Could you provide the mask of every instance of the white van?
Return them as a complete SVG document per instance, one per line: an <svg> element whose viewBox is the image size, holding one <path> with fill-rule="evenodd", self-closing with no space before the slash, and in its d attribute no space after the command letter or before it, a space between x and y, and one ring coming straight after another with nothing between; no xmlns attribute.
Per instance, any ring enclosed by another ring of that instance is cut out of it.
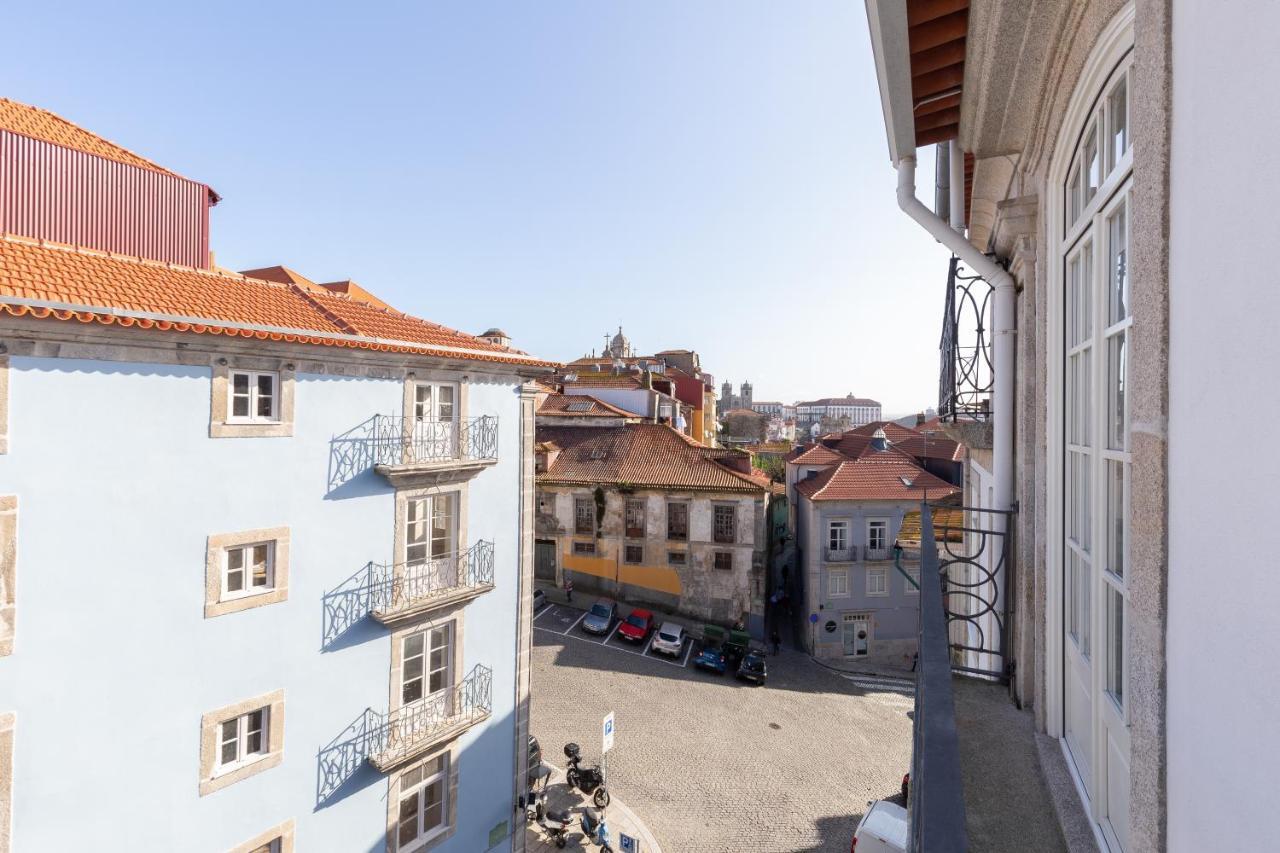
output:
<svg viewBox="0 0 1280 853"><path fill-rule="evenodd" d="M907 844L908 826L908 812L902 807L886 800L879 800L870 803L854 834L851 853L905 853Z"/></svg>

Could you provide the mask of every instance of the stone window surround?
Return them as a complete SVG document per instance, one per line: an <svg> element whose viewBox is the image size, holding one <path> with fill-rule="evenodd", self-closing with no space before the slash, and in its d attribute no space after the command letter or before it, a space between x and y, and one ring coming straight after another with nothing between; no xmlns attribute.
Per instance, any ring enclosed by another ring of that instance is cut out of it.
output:
<svg viewBox="0 0 1280 853"><path fill-rule="evenodd" d="M294 853L295 847L295 821L292 818L231 849L228 853L250 853L274 841L279 841L278 853Z"/></svg>
<svg viewBox="0 0 1280 853"><path fill-rule="evenodd" d="M465 610L466 602L462 603L436 611L408 625L395 629L391 635L391 649L388 685L389 694L388 709L393 712L402 706L403 641L407 636L452 623L451 642L452 646L451 679L454 686L468 673L464 670Z"/></svg>
<svg viewBox="0 0 1280 853"><path fill-rule="evenodd" d="M469 401L467 376L454 371L435 369L425 369L421 368L405 372L402 396L402 413L407 422L413 419L415 414L415 388L418 383L452 384L458 389L455 401L455 420L460 424L464 424L469 415Z"/></svg>
<svg viewBox="0 0 1280 853"><path fill-rule="evenodd" d="M397 489L395 493L395 514L393 536L393 566L403 567L406 562L406 554L408 529L408 505L411 500L452 493L456 494L456 510L455 549L459 552L464 551L472 545L468 537L469 482L464 482L439 486L428 486Z"/></svg>
<svg viewBox="0 0 1280 853"><path fill-rule="evenodd" d="M592 556L596 555L596 544L594 540L591 541L573 541L571 554L581 556Z"/></svg>
<svg viewBox="0 0 1280 853"><path fill-rule="evenodd" d="M573 508L573 530L575 536L593 536L596 531L596 508L594 495L589 492L572 494ZM581 501L588 506L591 518L589 530L583 531L579 525L579 505Z"/></svg>
<svg viewBox="0 0 1280 853"><path fill-rule="evenodd" d="M397 770L388 780L386 843L386 853L398 853L398 843L397 838L399 817L400 781L405 773L444 754L448 754L447 781L445 807L446 829L421 846L414 849L414 853L430 850L444 843L454 835L457 827L458 794L459 784L459 740L455 738L452 742L437 749Z"/></svg>
<svg viewBox="0 0 1280 853"><path fill-rule="evenodd" d="M278 690L245 700L205 713L201 718L200 739L199 795L203 797L249 777L277 766L283 761L285 698L285 690ZM218 751L218 734L221 723L261 708L268 708L267 751L263 757L229 772L216 775Z"/></svg>
<svg viewBox="0 0 1280 853"><path fill-rule="evenodd" d="M644 544L626 543L623 548L623 563L631 565L638 565L644 563ZM639 549L639 559L631 559L633 549Z"/></svg>
<svg viewBox="0 0 1280 853"><path fill-rule="evenodd" d="M290 545L290 531L288 527L274 527L248 530L232 533L210 535L207 540L204 616L209 618L285 601L288 597ZM265 592L247 594L222 600L222 576L225 551L229 548L260 542L270 542L274 544L273 567L273 587Z"/></svg>
<svg viewBox="0 0 1280 853"><path fill-rule="evenodd" d="M289 437L294 435L296 370L294 362L278 358L268 358L237 355L232 360L224 357L212 359L210 438L263 437ZM234 370L277 372L279 378L278 389L279 398L278 405L279 420L275 422L228 422L230 373Z"/></svg>
<svg viewBox="0 0 1280 853"><path fill-rule="evenodd" d="M12 712L0 713L0 853L10 853L13 792L13 767L14 733L16 722L16 714Z"/></svg>
<svg viewBox="0 0 1280 853"><path fill-rule="evenodd" d="M683 542L690 541L689 528L692 504L691 500L683 499L677 500L668 498L665 502L666 530L665 536L668 541ZM683 537L672 537L671 532L671 515L670 508L676 504L684 506L685 515L684 522L685 532Z"/></svg>
<svg viewBox="0 0 1280 853"><path fill-rule="evenodd" d="M739 520L738 503L722 500L712 500L712 518L711 541L718 545L729 545L738 544L739 537L737 528ZM732 522L731 539L724 541L717 537L716 526L717 521L716 516L723 507L732 511Z"/></svg>
<svg viewBox="0 0 1280 853"><path fill-rule="evenodd" d="M14 495L0 495L0 657L12 654L15 638L16 610L17 528L18 497Z"/></svg>

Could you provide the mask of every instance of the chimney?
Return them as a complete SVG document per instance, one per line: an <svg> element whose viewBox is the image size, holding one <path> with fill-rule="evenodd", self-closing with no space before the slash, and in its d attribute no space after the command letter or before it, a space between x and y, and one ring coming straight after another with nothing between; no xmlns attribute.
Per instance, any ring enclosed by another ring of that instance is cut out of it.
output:
<svg viewBox="0 0 1280 853"><path fill-rule="evenodd" d="M925 413L921 412L916 414L916 428L922 426L926 421Z"/></svg>
<svg viewBox="0 0 1280 853"><path fill-rule="evenodd" d="M751 456L749 453L741 452L736 452L731 454L727 454L716 460L726 467L743 474L752 474Z"/></svg>
<svg viewBox="0 0 1280 853"><path fill-rule="evenodd" d="M889 444L887 436L882 428L878 428L873 435L870 445L875 451L887 451Z"/></svg>

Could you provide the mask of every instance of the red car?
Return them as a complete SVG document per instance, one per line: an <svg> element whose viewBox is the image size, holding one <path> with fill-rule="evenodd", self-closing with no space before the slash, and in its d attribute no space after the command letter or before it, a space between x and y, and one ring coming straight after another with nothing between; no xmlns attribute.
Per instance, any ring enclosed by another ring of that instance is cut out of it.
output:
<svg viewBox="0 0 1280 853"><path fill-rule="evenodd" d="M643 609L633 609L622 623L618 630L619 635L626 640L638 643L645 642L653 626L653 615L650 611Z"/></svg>

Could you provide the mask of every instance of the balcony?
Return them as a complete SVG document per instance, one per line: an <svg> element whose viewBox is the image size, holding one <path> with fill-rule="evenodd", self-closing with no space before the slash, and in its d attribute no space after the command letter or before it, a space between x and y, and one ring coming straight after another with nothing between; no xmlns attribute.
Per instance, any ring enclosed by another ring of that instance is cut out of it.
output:
<svg viewBox="0 0 1280 853"><path fill-rule="evenodd" d="M991 448L991 399L994 383L994 353L987 326L991 319L993 287L979 276L966 273L958 258L953 257L950 262L945 299L945 311L939 349L939 394L938 415L945 433L974 448Z"/></svg>
<svg viewBox="0 0 1280 853"><path fill-rule="evenodd" d="M827 562L853 562L856 558L857 551L856 547L851 546L843 548L834 548L828 547L824 548L824 557Z"/></svg>
<svg viewBox="0 0 1280 853"><path fill-rule="evenodd" d="M1030 715L1011 700L1006 675L1011 669L1005 633L1013 616L1006 597L997 594L1008 554L1004 525L1013 518L1011 513L989 513L990 529L950 528L935 533L929 508L922 510L921 543L920 633L909 810L909 851L1020 850L1067 851L1053 791L1074 792L1058 745L1036 735ZM970 519L990 511L968 510Z"/></svg>
<svg viewBox="0 0 1280 853"><path fill-rule="evenodd" d="M316 802L319 807L342 793L366 765L383 774L395 769L460 735L489 718L492 712L492 669L477 664L458 684L400 708L384 713L367 708L318 753Z"/></svg>
<svg viewBox="0 0 1280 853"><path fill-rule="evenodd" d="M498 457L498 421L494 415L460 420L428 420L392 415L375 415L331 441L329 484L331 490L335 490L371 468L395 487L440 485L469 479L485 468L496 464Z"/></svg>
<svg viewBox="0 0 1280 853"><path fill-rule="evenodd" d="M883 561L887 561L893 559L893 550L888 547L879 547L863 546L863 560L868 562Z"/></svg>
<svg viewBox="0 0 1280 853"><path fill-rule="evenodd" d="M371 616L384 625L419 616L436 609L465 602L493 589L495 585L494 544L481 539L468 549L417 563L367 564L323 597L323 646L328 647L364 617Z"/></svg>
<svg viewBox="0 0 1280 853"><path fill-rule="evenodd" d="M458 684L383 715L375 712L367 760L377 770L384 773L411 761L433 748L452 739L489 717L492 710L492 669L478 664Z"/></svg>

